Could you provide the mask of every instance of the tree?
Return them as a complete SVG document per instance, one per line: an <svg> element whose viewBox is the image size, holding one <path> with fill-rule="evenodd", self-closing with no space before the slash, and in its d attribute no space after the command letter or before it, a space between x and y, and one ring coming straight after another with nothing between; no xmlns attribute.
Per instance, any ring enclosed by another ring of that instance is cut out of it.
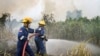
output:
<svg viewBox="0 0 100 56"><path fill-rule="evenodd" d="M6 22L8 16L10 16L10 14L9 13L5 13L1 15L3 16L0 18L0 22L1 26L5 26L5 22Z"/></svg>

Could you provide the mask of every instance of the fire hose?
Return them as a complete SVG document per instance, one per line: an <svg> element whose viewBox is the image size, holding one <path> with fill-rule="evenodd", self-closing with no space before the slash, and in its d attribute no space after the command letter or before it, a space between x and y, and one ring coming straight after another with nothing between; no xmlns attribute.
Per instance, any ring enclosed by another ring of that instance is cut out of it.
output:
<svg viewBox="0 0 100 56"><path fill-rule="evenodd" d="M22 53L22 56L25 56L25 50L29 40L27 40L24 45Z"/></svg>
<svg viewBox="0 0 100 56"><path fill-rule="evenodd" d="M27 41L25 42L23 47L22 56L25 56L25 50L27 45L29 41L30 40L25 40ZM39 34L36 34L32 35L28 38L30 39L32 36L36 35L37 35ZM49 40L46 39L46 35L44 39L47 41Z"/></svg>
<svg viewBox="0 0 100 56"><path fill-rule="evenodd" d="M30 40L26 40L26 42L24 44L22 52L22 56L25 56L25 50L27 45L29 41ZM30 39L33 35L32 35L28 38Z"/></svg>

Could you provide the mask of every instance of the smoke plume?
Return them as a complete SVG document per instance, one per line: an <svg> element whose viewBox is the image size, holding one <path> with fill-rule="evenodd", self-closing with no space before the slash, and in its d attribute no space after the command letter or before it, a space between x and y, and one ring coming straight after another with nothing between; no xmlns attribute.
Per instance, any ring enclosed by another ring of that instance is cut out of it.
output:
<svg viewBox="0 0 100 56"><path fill-rule="evenodd" d="M40 0L0 0L0 14L4 13L8 13L12 14L12 13L17 11L21 13L18 14L24 14L25 10L31 9L30 8L35 6L38 2Z"/></svg>
<svg viewBox="0 0 100 56"><path fill-rule="evenodd" d="M48 14L52 14L50 13L54 14L54 18L57 20L64 20L66 19L67 11L71 11L71 12L75 10L82 10L82 14L83 12L82 16L88 16L86 17L91 18L97 16L99 16L100 14L100 10L99 12L100 8L100 3L99 5L100 0L0 0L0 14L7 12L8 13L12 14L14 18L18 17L16 18L21 18L25 16L35 16L34 19L37 19L37 17L41 18L41 13L43 12Z"/></svg>

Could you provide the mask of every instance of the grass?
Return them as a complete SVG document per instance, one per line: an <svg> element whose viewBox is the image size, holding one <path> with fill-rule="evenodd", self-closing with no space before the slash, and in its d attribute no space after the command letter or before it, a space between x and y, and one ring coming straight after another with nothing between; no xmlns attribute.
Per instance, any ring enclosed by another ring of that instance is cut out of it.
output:
<svg viewBox="0 0 100 56"><path fill-rule="evenodd" d="M70 53L68 50L67 55L68 56L92 56L92 54L90 50L89 52L89 48L86 47L87 43L92 40L94 39L92 38L91 38L86 41L82 42L79 44L73 47L70 51Z"/></svg>
<svg viewBox="0 0 100 56"><path fill-rule="evenodd" d="M0 56L16 56L11 54L13 53L11 52L15 51L15 48L13 51L10 49L11 48L13 47L11 47L9 48L8 43L7 41L14 40L14 36L15 37L13 33L5 28L4 26L4 28L0 27Z"/></svg>
<svg viewBox="0 0 100 56"><path fill-rule="evenodd" d="M84 43L80 43L80 44L75 46L75 47L72 48L70 52L67 52L67 56L92 56L92 53L88 50L90 49L86 48L86 44L83 42Z"/></svg>
<svg viewBox="0 0 100 56"><path fill-rule="evenodd" d="M5 50L6 51L0 51L0 56L11 56L11 53L9 53Z"/></svg>

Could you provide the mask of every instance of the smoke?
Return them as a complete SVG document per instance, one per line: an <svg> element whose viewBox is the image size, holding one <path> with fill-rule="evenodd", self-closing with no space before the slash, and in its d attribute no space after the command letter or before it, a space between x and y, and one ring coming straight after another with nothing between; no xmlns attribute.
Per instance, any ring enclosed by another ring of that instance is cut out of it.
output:
<svg viewBox="0 0 100 56"><path fill-rule="evenodd" d="M16 10L21 10L21 11L25 9L29 8L33 6L37 3L38 0L0 0L0 13L5 12L10 12L10 13Z"/></svg>
<svg viewBox="0 0 100 56"><path fill-rule="evenodd" d="M13 18L18 18L18 20L24 18L22 17L28 16L34 19L35 20L42 18L41 17L41 12L43 11L43 7L42 4L43 4L42 0L36 0L36 1L35 5L34 3L33 1L32 4L34 4L32 7L31 5L30 8L26 7L25 9L19 9L13 12L12 15ZM27 0L27 1L28 1L29 0Z"/></svg>
<svg viewBox="0 0 100 56"><path fill-rule="evenodd" d="M12 25L16 25L15 24L17 25L14 27L16 28L13 28L14 33L16 34L21 26L23 25L20 23L21 19L28 16L32 18L34 22L34 23L31 24L32 29L34 25L34 29L35 28L39 25L37 25L38 23L37 22L41 19L42 15L41 13L44 9L43 5L43 1L41 0L0 0L0 18L2 15L2 13L10 13L11 16L10 17L11 20L15 19L19 22L16 24L16 23L17 22L13 22L13 24L11 22Z"/></svg>
<svg viewBox="0 0 100 56"><path fill-rule="evenodd" d="M36 11L37 8L36 6L40 6L37 4L40 3L40 0L0 0L0 16L2 13L10 13L12 15L13 18L21 18L25 16L34 16L32 15L32 11ZM31 15L29 15L30 13ZM38 11L37 11L38 14ZM39 8L41 8L39 7ZM39 12L41 12L39 11ZM35 8L36 8L36 9ZM35 10L34 10L35 9ZM33 13L34 14L34 13ZM28 15L27 15L28 14Z"/></svg>
<svg viewBox="0 0 100 56"><path fill-rule="evenodd" d="M45 13L49 14L53 13L54 14L54 18L57 20L62 20L66 18L66 12L70 10L71 11L73 11L75 8L73 4L73 1L71 0L44 0L45 2Z"/></svg>
<svg viewBox="0 0 100 56"><path fill-rule="evenodd" d="M29 16L35 19L40 19L42 17L41 13L43 12L49 14L53 13L54 14L54 18L59 21L60 20L65 20L66 18L67 11L82 10L82 14L83 12L82 16L88 16L86 17L91 18L97 16L99 16L100 14L100 10L99 12L100 8L100 3L99 5L100 0L0 0L0 16L1 14L6 12L11 14L12 16L12 18L19 18L21 19L22 17Z"/></svg>

